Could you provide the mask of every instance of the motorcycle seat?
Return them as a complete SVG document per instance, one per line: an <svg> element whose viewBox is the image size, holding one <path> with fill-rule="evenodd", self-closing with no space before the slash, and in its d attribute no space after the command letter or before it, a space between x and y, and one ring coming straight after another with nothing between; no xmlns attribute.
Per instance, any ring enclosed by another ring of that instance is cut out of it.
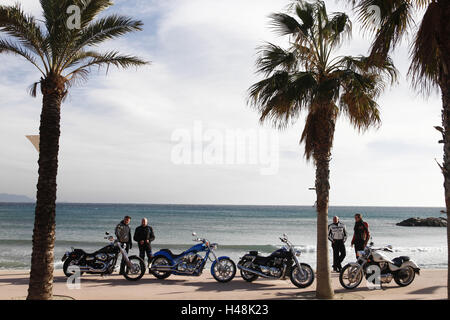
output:
<svg viewBox="0 0 450 320"><path fill-rule="evenodd" d="M271 256L260 256L258 255L254 261L254 263L262 264L266 264L271 258Z"/></svg>
<svg viewBox="0 0 450 320"><path fill-rule="evenodd" d="M410 260L411 259L407 256L399 256L401 257L397 257L392 260L395 266L399 267L405 262Z"/></svg>
<svg viewBox="0 0 450 320"><path fill-rule="evenodd" d="M159 251L163 251L168 253L171 257L175 259L182 256L183 254L184 253L178 254L179 255L173 253L170 249L162 249Z"/></svg>

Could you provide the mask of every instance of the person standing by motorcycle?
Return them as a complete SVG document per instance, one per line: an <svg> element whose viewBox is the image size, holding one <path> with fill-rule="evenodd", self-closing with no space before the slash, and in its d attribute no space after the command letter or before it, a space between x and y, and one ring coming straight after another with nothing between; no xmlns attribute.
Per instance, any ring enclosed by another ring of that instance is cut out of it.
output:
<svg viewBox="0 0 450 320"><path fill-rule="evenodd" d="M148 221L145 217L141 221L141 225L136 228L133 239L138 243L139 252L139 256L145 261L145 255L147 255L148 263L150 264L152 258L152 254L151 243L155 238L154 232L152 227L148 225Z"/></svg>
<svg viewBox="0 0 450 320"><path fill-rule="evenodd" d="M328 226L328 239L332 242L333 256L333 271L338 272L343 268L341 264L344 259L346 255L345 242L347 238L347 234L345 225L339 221L339 217L335 216L333 218L333 223Z"/></svg>
<svg viewBox="0 0 450 320"><path fill-rule="evenodd" d="M129 225L131 218L130 216L125 216L123 220L117 225L115 230L115 234L122 247L123 247L127 254L132 247L132 243L131 232ZM118 274L124 274L125 265L125 261L122 257L120 268L120 273Z"/></svg>
<svg viewBox="0 0 450 320"><path fill-rule="evenodd" d="M358 257L358 251L363 251L366 246L370 238L369 227L368 223L364 222L362 219L362 214L358 213L354 215L355 220L354 233L351 244L353 248L354 244L355 247L355 251L357 259Z"/></svg>

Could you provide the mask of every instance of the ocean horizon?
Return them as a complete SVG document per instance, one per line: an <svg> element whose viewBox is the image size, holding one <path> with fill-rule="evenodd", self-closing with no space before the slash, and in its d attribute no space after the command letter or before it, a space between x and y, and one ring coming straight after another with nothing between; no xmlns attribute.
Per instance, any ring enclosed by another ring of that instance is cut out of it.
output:
<svg viewBox="0 0 450 320"><path fill-rule="evenodd" d="M249 250L257 250L264 254L269 254L283 245L278 238L285 232L298 249L302 251L301 260L316 267L316 215L315 208L311 206L283 205L241 205L169 204L79 203L57 202L56 217L55 268L62 268L61 256L72 247L82 248L87 251L94 251L106 245L105 232L114 233L114 228L126 214L132 217L130 225L133 232L143 217L149 218L149 224L154 228L156 239L152 244L153 252L163 248L168 248L176 252L181 252L194 244L191 233L195 231L199 235L219 244L216 254L230 256L235 262ZM368 222L373 241L376 246L391 244L395 251L388 256L408 255L417 262L421 268L447 268L447 241L446 228L428 227L400 227L395 224L410 217L439 217L444 207L424 207L330 206L329 211L329 224L334 215L338 216L346 226L350 238L346 241L347 255L344 264L355 260L354 250L350 246L350 241L353 234L353 215L357 212L362 213L364 220ZM35 204L31 203L0 203L0 269L26 269L30 268L32 236ZM137 246L134 242L132 253L138 254ZM330 248L330 264L332 258Z"/></svg>

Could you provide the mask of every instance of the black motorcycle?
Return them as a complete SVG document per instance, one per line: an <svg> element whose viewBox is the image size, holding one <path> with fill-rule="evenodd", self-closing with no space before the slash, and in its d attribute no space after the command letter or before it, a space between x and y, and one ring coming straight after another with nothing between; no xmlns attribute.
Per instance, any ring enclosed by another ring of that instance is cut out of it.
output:
<svg viewBox="0 0 450 320"><path fill-rule="evenodd" d="M120 254L125 261L124 276L127 280L136 281L142 278L146 270L144 261L139 256L128 256L121 244L118 240L106 233L107 237L104 237L111 243L101 249L93 253L87 253L81 249L76 249L72 248L72 251L66 252L62 259L63 263L63 269L64 273L68 278L78 271L81 276L84 273L93 274L108 275L113 273L119 256Z"/></svg>
<svg viewBox="0 0 450 320"><path fill-rule="evenodd" d="M300 250L296 250L285 234L279 239L286 244L283 248L277 250L267 257L260 256L257 251L250 251L249 253L242 257L237 266L240 270L241 275L243 279L249 282L255 281L258 277L262 277L272 279L284 279L289 275L292 283L299 288L305 288L311 285L314 280L314 272L308 264L302 263L297 259L301 254Z"/></svg>

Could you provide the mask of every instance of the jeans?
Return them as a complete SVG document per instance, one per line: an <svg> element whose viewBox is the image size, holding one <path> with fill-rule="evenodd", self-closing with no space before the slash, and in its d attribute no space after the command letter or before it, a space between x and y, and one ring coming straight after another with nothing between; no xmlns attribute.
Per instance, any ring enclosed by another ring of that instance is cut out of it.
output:
<svg viewBox="0 0 450 320"><path fill-rule="evenodd" d="M124 271L126 263L125 259L122 256L120 268L120 272L118 273L123 274L124 272ZM121 243L121 246L125 248L124 249L128 255L129 249L129 243Z"/></svg>

